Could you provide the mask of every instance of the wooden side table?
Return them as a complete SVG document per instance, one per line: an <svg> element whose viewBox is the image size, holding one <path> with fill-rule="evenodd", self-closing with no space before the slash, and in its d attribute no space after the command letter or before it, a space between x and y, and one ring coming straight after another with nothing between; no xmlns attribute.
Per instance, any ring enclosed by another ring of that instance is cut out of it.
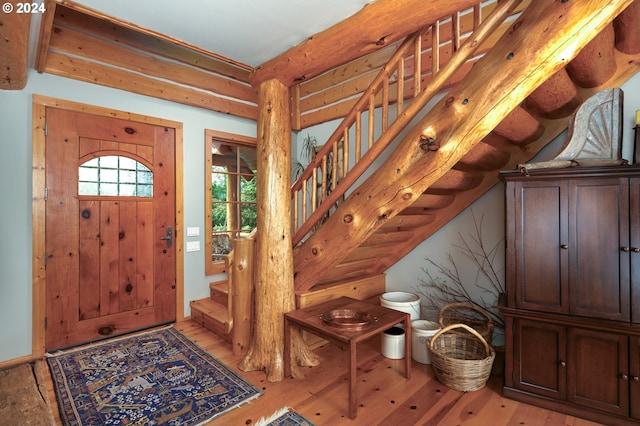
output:
<svg viewBox="0 0 640 426"><path fill-rule="evenodd" d="M356 358L356 344L399 323L403 323L405 332L405 377L410 379L411 371L411 323L410 314L374 304L346 297L341 298L329 301L285 314L284 335L285 342L284 357L285 377L289 377L291 373L291 326L297 327L322 337L344 349L349 349L349 418L354 419L357 414L357 396L355 388L357 371ZM328 324L322 319L322 314L339 309L370 313L376 319L356 330L345 329Z"/></svg>

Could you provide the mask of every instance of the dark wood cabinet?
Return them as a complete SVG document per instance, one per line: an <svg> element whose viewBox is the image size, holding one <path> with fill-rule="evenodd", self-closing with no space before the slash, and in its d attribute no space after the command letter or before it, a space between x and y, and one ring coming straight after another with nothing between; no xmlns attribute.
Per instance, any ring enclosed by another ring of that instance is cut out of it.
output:
<svg viewBox="0 0 640 426"><path fill-rule="evenodd" d="M510 294L516 307L625 321L629 321L631 317L630 302L630 251L624 251L623 247L629 247L629 179L622 178L583 180L575 179L553 180L520 180L507 185L507 203L513 206L513 216L516 222L509 242L513 245L513 256L508 258L509 271L513 271L514 293Z"/></svg>
<svg viewBox="0 0 640 426"><path fill-rule="evenodd" d="M501 173L506 185L506 227L507 303L502 309L505 319L506 364L504 394L515 399L609 424L637 424L640 414L640 166L617 166L613 167L533 170L526 175L516 171Z"/></svg>

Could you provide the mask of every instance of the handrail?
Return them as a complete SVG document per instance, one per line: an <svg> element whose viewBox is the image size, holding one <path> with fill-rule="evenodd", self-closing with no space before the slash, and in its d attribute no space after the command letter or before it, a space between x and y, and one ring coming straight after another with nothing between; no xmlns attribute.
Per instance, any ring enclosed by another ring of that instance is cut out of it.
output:
<svg viewBox="0 0 640 426"><path fill-rule="evenodd" d="M451 19L454 49L451 59L441 65L440 48L440 20L407 37L343 120L292 187L293 219L293 246L298 245L303 239L343 197L369 167L386 149L396 137L425 106L445 85L448 80L471 58L474 53L493 32L511 13L522 0L509 0L499 3L485 21L480 22L480 4L474 7L473 33L460 46L460 29L457 23L462 10L445 19ZM405 93L404 70L406 58L412 58L414 64L413 83L413 101L405 107ZM427 86L421 89L421 78L422 56L432 51L431 80ZM396 115L394 121L389 125L389 107L395 100L389 96L390 81L396 84ZM367 151L361 156L362 118L363 113L368 117ZM349 169L349 134L355 125L355 157L353 166ZM381 107L381 135L374 141L375 111L377 106ZM430 50L422 51L422 39L431 31L432 46ZM342 168L337 168L338 161L342 161ZM331 174L327 173L331 163ZM338 157L342 149L342 159ZM321 190L318 198L318 185Z"/></svg>

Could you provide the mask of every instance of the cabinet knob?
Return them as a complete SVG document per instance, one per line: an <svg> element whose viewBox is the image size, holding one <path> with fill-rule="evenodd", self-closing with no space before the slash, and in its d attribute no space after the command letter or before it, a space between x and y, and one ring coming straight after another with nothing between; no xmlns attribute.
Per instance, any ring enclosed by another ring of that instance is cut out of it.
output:
<svg viewBox="0 0 640 426"><path fill-rule="evenodd" d="M630 252L631 250L631 248L629 247L621 247L621 250L624 252Z"/></svg>
<svg viewBox="0 0 640 426"><path fill-rule="evenodd" d="M640 377L639 377L635 375L634 376L633 374L632 379L637 382L640 381Z"/></svg>
<svg viewBox="0 0 640 426"><path fill-rule="evenodd" d="M636 247L632 247L631 250L635 253L640 253L640 248Z"/></svg>
<svg viewBox="0 0 640 426"><path fill-rule="evenodd" d="M560 361L560 366L562 367L566 367L566 362L564 361Z"/></svg>
<svg viewBox="0 0 640 426"><path fill-rule="evenodd" d="M564 249L568 249L569 248L568 244L562 244L561 243L560 248Z"/></svg>
<svg viewBox="0 0 640 426"><path fill-rule="evenodd" d="M624 373L621 373L621 378L626 381L627 379L628 381L628 375Z"/></svg>

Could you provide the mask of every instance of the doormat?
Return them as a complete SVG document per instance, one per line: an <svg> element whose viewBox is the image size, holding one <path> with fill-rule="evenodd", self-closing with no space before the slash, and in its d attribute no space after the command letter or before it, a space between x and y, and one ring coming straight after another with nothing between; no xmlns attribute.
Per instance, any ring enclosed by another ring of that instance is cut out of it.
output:
<svg viewBox="0 0 640 426"><path fill-rule="evenodd" d="M55 421L45 386L44 371L45 366L40 360L33 363L22 364L5 370L0 370L0 424L8 424L26 426L55 426Z"/></svg>
<svg viewBox="0 0 640 426"><path fill-rule="evenodd" d="M307 419L294 411L290 407L286 407L279 410L269 417L259 419L254 426L314 426L316 425Z"/></svg>
<svg viewBox="0 0 640 426"><path fill-rule="evenodd" d="M98 343L49 355L48 362L52 375L61 417L65 425L96 425L127 424L150 425L195 425L219 416L261 395L261 391L173 328L169 327Z"/></svg>

